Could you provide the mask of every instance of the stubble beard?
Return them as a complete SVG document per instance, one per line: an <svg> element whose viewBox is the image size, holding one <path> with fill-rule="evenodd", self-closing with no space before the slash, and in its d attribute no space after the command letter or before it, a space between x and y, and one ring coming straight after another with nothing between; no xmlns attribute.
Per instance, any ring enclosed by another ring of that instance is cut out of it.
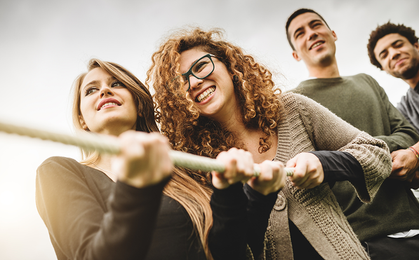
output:
<svg viewBox="0 0 419 260"><path fill-rule="evenodd" d="M393 74L395 77L400 78L404 80L408 80L411 79L416 76L419 72L419 59L415 57L414 59L413 57L406 69L403 70L399 72L400 71L395 71Z"/></svg>

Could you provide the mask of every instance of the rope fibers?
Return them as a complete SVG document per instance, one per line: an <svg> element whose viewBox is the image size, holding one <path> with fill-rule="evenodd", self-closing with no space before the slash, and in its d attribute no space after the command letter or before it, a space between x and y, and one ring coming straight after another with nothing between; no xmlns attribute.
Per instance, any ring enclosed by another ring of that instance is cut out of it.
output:
<svg viewBox="0 0 419 260"><path fill-rule="evenodd" d="M0 131L11 134L15 134L45 140L62 143L64 144L77 146L86 150L94 150L100 153L117 154L120 152L120 145L118 141L113 139L81 131L74 135L60 133L23 126L20 126L0 121ZM214 159L173 150L168 153L175 166L186 168L193 170L211 171L224 172L225 170L224 164ZM294 168L283 168L286 172L287 176L292 176ZM254 165L254 175L259 177L260 171L258 165Z"/></svg>

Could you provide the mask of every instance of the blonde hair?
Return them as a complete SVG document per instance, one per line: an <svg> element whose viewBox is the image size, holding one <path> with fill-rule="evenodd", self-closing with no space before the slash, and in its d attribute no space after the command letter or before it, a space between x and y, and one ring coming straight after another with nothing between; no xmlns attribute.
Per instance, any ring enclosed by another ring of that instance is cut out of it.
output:
<svg viewBox="0 0 419 260"><path fill-rule="evenodd" d="M156 104L156 120L160 124L162 133L168 137L173 149L215 158L221 152L233 147L245 148L232 133L225 129L217 122L201 115L191 99L187 97L183 88L184 80L181 76L179 60L182 52L194 48L198 48L213 55L224 64L233 79L234 91L238 101L243 123L247 129L261 129L265 135L259 140L259 152L263 153L270 149L272 143L268 137L276 135L277 124L281 117L282 105L277 97L282 93L280 89L275 87L271 72L262 65L256 62L252 56L244 54L241 48L223 40L221 29L213 29L205 32L198 27L191 30L181 30L169 36L156 52L152 56L152 64L147 73L146 85L151 86L155 89L154 100Z"/></svg>
<svg viewBox="0 0 419 260"><path fill-rule="evenodd" d="M175 168L171 179L164 189L163 193L177 201L184 207L191 219L195 231L200 239L208 259L212 259L208 246L208 237L209 231L212 225L212 213L209 202L212 191L208 184L197 175L190 171L182 169ZM147 87L130 72L118 64L97 59L91 59L88 65L88 72L79 75L76 79L73 86L73 98L72 117L75 128L79 130L89 131L88 129L84 129L80 121L81 112L80 109L81 85L87 73L96 68L101 68L126 86L132 95L137 106L138 111L142 111L137 118L136 130L146 132L157 132L159 131L154 118L154 111L152 98ZM93 164L101 157L99 153L82 150L82 159L81 163L86 165Z"/></svg>

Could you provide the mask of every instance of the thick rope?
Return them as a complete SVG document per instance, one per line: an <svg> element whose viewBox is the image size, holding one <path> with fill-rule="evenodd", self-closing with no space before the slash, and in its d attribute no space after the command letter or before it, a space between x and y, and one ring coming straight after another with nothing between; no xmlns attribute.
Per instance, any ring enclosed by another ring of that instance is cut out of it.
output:
<svg viewBox="0 0 419 260"><path fill-rule="evenodd" d="M77 146L86 150L94 151L98 151L99 153L116 154L120 153L120 145L118 141L114 139L85 132L79 132L75 135L66 134L43 130L30 127L20 126L2 122L0 120L0 131L13 134L57 142L69 145ZM169 155L174 165L180 167L195 170L224 172L225 168L224 164L214 159L171 150ZM259 166L255 165L254 170L254 175L259 177L260 173ZM294 168L285 168L287 176L292 176Z"/></svg>

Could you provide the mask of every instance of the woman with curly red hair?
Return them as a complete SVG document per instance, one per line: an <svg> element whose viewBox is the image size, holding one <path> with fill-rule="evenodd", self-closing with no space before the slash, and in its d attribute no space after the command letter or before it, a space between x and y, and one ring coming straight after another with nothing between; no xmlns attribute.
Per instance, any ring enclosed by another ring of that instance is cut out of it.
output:
<svg viewBox="0 0 419 260"><path fill-rule="evenodd" d="M272 259L304 259L308 256L312 259L369 259L345 218L329 186L338 181L349 180L356 189L361 200L367 202L371 200L391 169L391 159L385 144L348 124L317 103L301 95L290 93L283 94L273 81L271 72L239 47L222 39L222 32L216 29L207 31L196 28L190 30L181 30L168 37L152 57L152 65L147 74L146 84L154 87L157 118L162 133L167 136L173 149L214 158L221 152L235 146L250 151L256 163L274 160L295 168L294 173L280 192L270 216L263 253L257 255ZM249 185L253 185L260 180L251 180ZM208 178L208 174L202 173L202 179ZM210 239L209 248L213 247Z"/></svg>

